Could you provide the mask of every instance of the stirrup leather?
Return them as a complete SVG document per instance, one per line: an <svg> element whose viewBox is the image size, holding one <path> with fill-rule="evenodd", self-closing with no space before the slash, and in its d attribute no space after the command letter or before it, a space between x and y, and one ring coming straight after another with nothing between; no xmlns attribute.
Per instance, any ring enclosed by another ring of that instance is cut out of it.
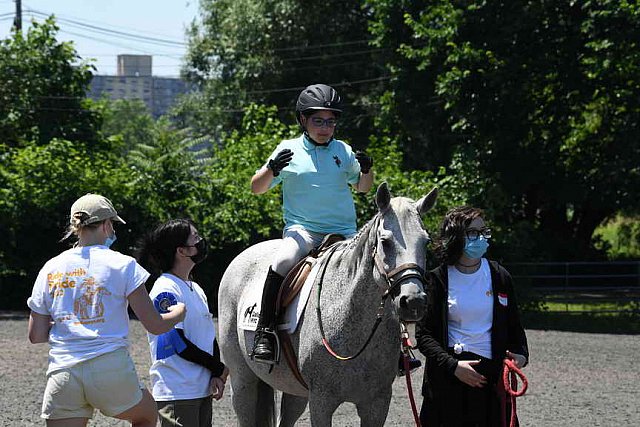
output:
<svg viewBox="0 0 640 427"><path fill-rule="evenodd" d="M262 363L266 364L271 365L279 364L281 352L280 340L275 330L270 328L264 328L256 330L254 341L253 348L249 356L252 360L258 363ZM274 344L274 352L275 354L272 360L263 359L255 357L255 351L258 341L265 335L271 336L272 340Z"/></svg>

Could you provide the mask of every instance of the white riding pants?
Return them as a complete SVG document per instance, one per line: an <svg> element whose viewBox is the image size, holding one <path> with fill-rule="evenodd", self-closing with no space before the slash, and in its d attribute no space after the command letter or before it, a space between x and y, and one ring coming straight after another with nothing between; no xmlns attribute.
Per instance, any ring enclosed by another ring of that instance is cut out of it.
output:
<svg viewBox="0 0 640 427"><path fill-rule="evenodd" d="M271 266L272 270L284 277L293 266L313 249L318 247L322 242L324 237L328 234L309 231L300 226L295 226L284 231L283 236L283 240L276 254ZM344 236L350 238L353 236Z"/></svg>

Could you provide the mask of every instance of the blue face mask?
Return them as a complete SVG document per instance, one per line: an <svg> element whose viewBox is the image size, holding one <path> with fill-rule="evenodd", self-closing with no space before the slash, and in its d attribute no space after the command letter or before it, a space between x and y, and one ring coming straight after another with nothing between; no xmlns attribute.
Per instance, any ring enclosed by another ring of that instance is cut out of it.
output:
<svg viewBox="0 0 640 427"><path fill-rule="evenodd" d="M115 233L115 231L112 236L107 237L104 244L107 247L111 247L112 244L116 241L117 237Z"/></svg>
<svg viewBox="0 0 640 427"><path fill-rule="evenodd" d="M467 237L465 237L465 246L463 252L467 257L474 259L478 259L482 257L486 252L486 251L489 246L488 240L482 235L475 240L471 240Z"/></svg>

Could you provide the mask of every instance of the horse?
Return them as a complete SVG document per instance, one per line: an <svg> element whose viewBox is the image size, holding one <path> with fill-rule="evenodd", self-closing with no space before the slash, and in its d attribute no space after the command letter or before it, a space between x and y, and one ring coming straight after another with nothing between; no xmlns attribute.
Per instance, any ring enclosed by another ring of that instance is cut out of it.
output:
<svg viewBox="0 0 640 427"><path fill-rule="evenodd" d="M318 298L310 297L296 329L290 336L300 372L305 384L297 380L286 362L270 366L252 360L249 355L254 332L238 329L237 309L243 290L250 283L263 283L274 253L279 245L279 240L265 241L249 247L232 261L222 277L218 294L219 328L218 340L222 359L230 372L233 407L240 427L276 425L274 389L282 391L278 423L280 427L293 426L309 404L312 427L331 426L333 413L344 401L355 404L362 427L384 426L392 395L392 384L398 371L398 361L401 351L400 322L416 322L423 316L426 304L423 279L429 235L423 226L421 218L436 203L437 191L436 187L417 202L405 197L391 197L387 184L382 183L376 191L377 214L352 238L339 243L318 259L320 273L315 278L312 292Z"/></svg>

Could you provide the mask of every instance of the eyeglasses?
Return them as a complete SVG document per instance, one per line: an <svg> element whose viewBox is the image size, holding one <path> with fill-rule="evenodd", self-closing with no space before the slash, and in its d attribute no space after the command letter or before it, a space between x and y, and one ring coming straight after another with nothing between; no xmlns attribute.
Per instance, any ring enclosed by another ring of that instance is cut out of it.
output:
<svg viewBox="0 0 640 427"><path fill-rule="evenodd" d="M467 237L470 241L474 241L478 239L481 235L486 239L490 239L492 236L492 232L490 228L483 228L481 229L467 229L465 232Z"/></svg>
<svg viewBox="0 0 640 427"><path fill-rule="evenodd" d="M337 124L337 119L333 118L323 119L319 117L311 117L310 120L313 126L319 128L325 126L328 128L334 128Z"/></svg>

